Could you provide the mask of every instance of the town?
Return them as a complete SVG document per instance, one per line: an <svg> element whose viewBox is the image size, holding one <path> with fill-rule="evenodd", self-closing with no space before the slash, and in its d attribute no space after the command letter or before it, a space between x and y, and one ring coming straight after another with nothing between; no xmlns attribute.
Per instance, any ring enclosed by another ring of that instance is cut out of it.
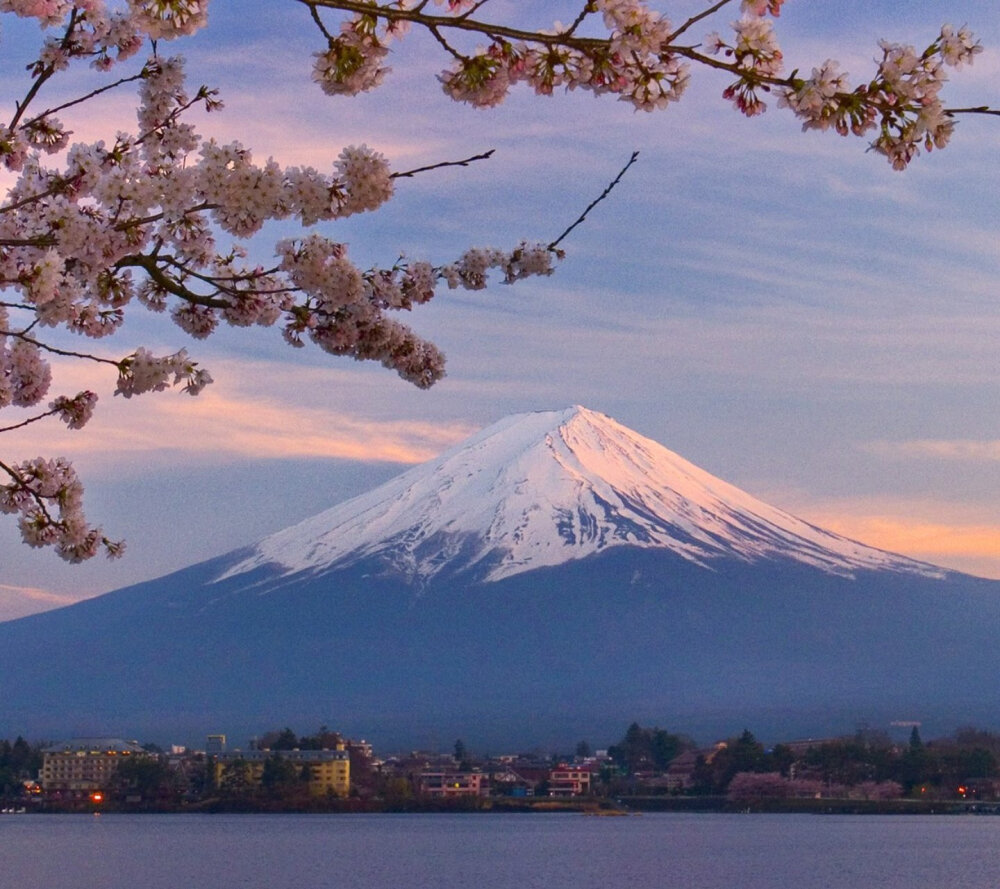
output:
<svg viewBox="0 0 1000 889"><path fill-rule="evenodd" d="M411 752L380 757L365 740L351 740L323 726L315 734L298 736L290 727L252 739L245 749L230 747L224 734L207 735L203 749L170 748L107 737L73 738L58 742L0 741L0 807L3 813L125 811L326 811L569 810L611 814L629 809L859 812L1000 811L1000 735L970 727L925 743L914 724L906 741L893 741L887 733L863 728L852 735L838 738L795 740L764 747L750 731L703 748L681 735L632 723L618 743L596 750L582 740L572 753L479 755L458 739L448 753Z"/></svg>

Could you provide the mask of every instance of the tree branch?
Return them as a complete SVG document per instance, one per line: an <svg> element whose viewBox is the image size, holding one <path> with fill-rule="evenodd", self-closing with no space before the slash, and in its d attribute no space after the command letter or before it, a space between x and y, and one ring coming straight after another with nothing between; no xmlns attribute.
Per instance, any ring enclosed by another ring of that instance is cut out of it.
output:
<svg viewBox="0 0 1000 889"><path fill-rule="evenodd" d="M712 15L719 10L733 1L731 0L720 0L714 5L690 18L670 35L669 39L671 42L677 37L685 32L698 22Z"/></svg>
<svg viewBox="0 0 1000 889"><path fill-rule="evenodd" d="M167 275L159 266L155 256L137 255L130 255L120 259L115 263L115 268L138 267L143 269L155 284L165 291L179 297L187 302L211 308L218 308L223 309L229 307L229 302L198 294L186 288L179 282Z"/></svg>
<svg viewBox="0 0 1000 889"><path fill-rule="evenodd" d="M636 161L639 155L639 151L633 151L629 160L599 196L590 203L575 221L554 240L547 245L547 249L554 251L563 240L578 226L585 220L589 212L598 204L606 198L617 185L627 171Z"/></svg>
<svg viewBox="0 0 1000 889"><path fill-rule="evenodd" d="M441 168L454 166L465 167L476 161L490 159L495 152L495 149L491 149L485 152L462 160L454 161L445 161L404 172L395 172L390 175L390 178L408 178L420 173Z"/></svg>
<svg viewBox="0 0 1000 889"><path fill-rule="evenodd" d="M20 423L4 427L0 427L0 433L9 432L22 428L45 418L56 415L59 411L54 409L27 419Z"/></svg>
<svg viewBox="0 0 1000 889"><path fill-rule="evenodd" d="M120 362L87 353L83 353L65 350L54 347L32 337L23 332L4 330L0 329L0 336L10 336L24 341L36 346L44 351L64 357L68 357L88 359L98 363L108 364L117 368Z"/></svg>
<svg viewBox="0 0 1000 889"><path fill-rule="evenodd" d="M114 83L98 88L87 94L44 111L27 121L24 126L29 127L46 117L82 103L95 97L125 84L145 78L145 71L119 80Z"/></svg>

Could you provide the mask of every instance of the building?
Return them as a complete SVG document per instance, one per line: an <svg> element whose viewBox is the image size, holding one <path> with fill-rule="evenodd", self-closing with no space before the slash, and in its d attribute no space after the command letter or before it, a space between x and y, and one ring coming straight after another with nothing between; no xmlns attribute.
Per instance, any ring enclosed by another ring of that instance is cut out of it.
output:
<svg viewBox="0 0 1000 889"><path fill-rule="evenodd" d="M318 796L334 795L347 797L350 790L350 757L342 742L333 750L284 750L254 749L247 751L236 750L216 755L214 768L216 784L221 785L226 768L240 762L245 764L247 781L251 784L260 786L267 760L276 757L299 768L311 795Z"/></svg>
<svg viewBox="0 0 1000 889"><path fill-rule="evenodd" d="M487 776L478 772L442 771L438 772L425 772L419 775L419 793L424 796L440 798L469 797L486 796L489 792L489 782Z"/></svg>
<svg viewBox="0 0 1000 889"><path fill-rule="evenodd" d="M132 757L149 756L136 742L113 738L77 738L43 749L43 762L40 774L40 783L46 793L65 793L82 795L105 790L108 786L111 778L121 762Z"/></svg>
<svg viewBox="0 0 1000 889"><path fill-rule="evenodd" d="M560 765L559 767L551 770L548 779L548 796L553 797L566 797L588 795L591 791L591 771L584 767Z"/></svg>

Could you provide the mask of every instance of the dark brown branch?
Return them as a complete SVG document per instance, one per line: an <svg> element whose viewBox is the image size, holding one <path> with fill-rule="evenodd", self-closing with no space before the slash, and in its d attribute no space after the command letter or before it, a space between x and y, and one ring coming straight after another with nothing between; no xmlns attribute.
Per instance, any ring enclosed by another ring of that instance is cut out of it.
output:
<svg viewBox="0 0 1000 889"><path fill-rule="evenodd" d="M41 235L34 238L24 239L0 239L0 247L45 247L54 246L57 242L55 236L51 235Z"/></svg>
<svg viewBox="0 0 1000 889"><path fill-rule="evenodd" d="M457 29L485 35L492 38L502 37L512 41L521 41L529 43L558 44L576 48L593 48L606 45L608 41L591 38L580 38L563 35L544 35L537 32L480 22L463 17L431 15L421 12L422 7L407 9L374 5L356 0L298 0L301 4L311 7L322 7L391 20L408 21L428 28Z"/></svg>
<svg viewBox="0 0 1000 889"><path fill-rule="evenodd" d="M67 188L69 181L61 177L57 177L53 185L44 191L30 195L12 204L0 206L0 214L11 212L29 204L34 203L45 198L57 195Z"/></svg>
<svg viewBox="0 0 1000 889"><path fill-rule="evenodd" d="M125 231L131 228L159 221L164 218L166 214L161 212L144 217L132 218L116 223L115 229L119 231ZM203 202L184 211L182 216L186 216L190 214L194 214L208 210L218 209L219 205Z"/></svg>
<svg viewBox="0 0 1000 889"><path fill-rule="evenodd" d="M482 35L494 41L502 39L549 47L561 47L591 54L609 52L610 40L606 38L577 37L570 31L557 34L547 34L477 21L462 17L423 14L420 7L409 9L375 5L357 0L297 0L311 9L315 6L381 18L387 21L407 21L425 27L428 31L462 30ZM736 62L728 62L700 53L694 46L677 46L666 42L658 51L661 56L676 55L714 69L725 71L740 79L745 79L752 74L754 83L790 87L794 86L792 78L781 78L748 71ZM716 6L720 8L731 0L720 0ZM692 24L699 19L694 16Z"/></svg>
<svg viewBox="0 0 1000 889"><path fill-rule="evenodd" d="M163 290L176 296L190 303L204 306L210 308L229 308L229 302L198 294L186 288L179 282L167 275L159 266L156 256L134 255L120 258L115 265L116 269L127 267L138 267L143 269L154 283Z"/></svg>

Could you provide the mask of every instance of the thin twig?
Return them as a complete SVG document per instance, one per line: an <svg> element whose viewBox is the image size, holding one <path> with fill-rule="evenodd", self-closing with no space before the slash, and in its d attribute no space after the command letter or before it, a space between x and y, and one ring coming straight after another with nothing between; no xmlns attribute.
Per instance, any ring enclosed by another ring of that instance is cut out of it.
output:
<svg viewBox="0 0 1000 889"><path fill-rule="evenodd" d="M427 29L437 42L452 56L460 62L468 61L468 58L460 53L450 45L436 26L428 25Z"/></svg>
<svg viewBox="0 0 1000 889"><path fill-rule="evenodd" d="M45 351L64 357L82 358L91 360L99 363L108 364L117 368L120 362L86 353L82 353L60 349L49 345L41 341L29 336L22 332L4 330L0 330L0 336L9 336L20 339L33 345Z"/></svg>
<svg viewBox="0 0 1000 889"><path fill-rule="evenodd" d="M944 113L949 115L962 114L983 114L1000 116L1000 109L993 109L987 106L977 106L975 107L948 109L944 109Z"/></svg>
<svg viewBox="0 0 1000 889"><path fill-rule="evenodd" d="M321 19L317 9L314 5L309 5L311 16L322 34L327 38L327 40L332 42L334 38L330 33Z"/></svg>
<svg viewBox="0 0 1000 889"><path fill-rule="evenodd" d="M673 42L674 39L689 29L698 22L710 16L732 1L730 0L720 0L716 4L698 14L691 17L668 37L667 42Z"/></svg>
<svg viewBox="0 0 1000 889"><path fill-rule="evenodd" d="M8 432L16 430L43 419L54 415L58 413L58 410L51 410L27 419L20 423L4 427L0 427L0 433Z"/></svg>
<svg viewBox="0 0 1000 889"><path fill-rule="evenodd" d="M42 87L53 75L56 69L54 64L50 63L38 70L37 76L25 96L23 102L16 103L16 111L7 128L12 131L17 128L29 105L38 94ZM80 20L80 15L78 9L73 9L68 20L65 32L60 43L62 49L69 49L70 39Z"/></svg>
<svg viewBox="0 0 1000 889"><path fill-rule="evenodd" d="M589 2L585 2L583 8L569 27L563 33L567 36L571 36L575 33L577 29L594 10L591 9Z"/></svg>
<svg viewBox="0 0 1000 889"><path fill-rule="evenodd" d="M495 149L491 149L483 153L458 161L446 161L427 166L416 168L412 170L404 172L396 172L391 174L389 178L408 178L420 173L441 168L455 166L466 167L476 161L490 159L495 152Z"/></svg>
<svg viewBox="0 0 1000 889"><path fill-rule="evenodd" d="M146 74L141 73L118 80L114 83L98 88L87 94L44 111L34 117L23 125L29 127L47 116L55 114L68 108L80 104L101 94L128 83L143 79Z"/></svg>
<svg viewBox="0 0 1000 889"><path fill-rule="evenodd" d="M639 155L639 151L634 151L629 160L599 196L591 202L574 222L553 241L546 248L551 251L555 250L561 241L567 237L573 230L585 220L589 212L599 203L605 199L616 186L630 167L635 163Z"/></svg>

